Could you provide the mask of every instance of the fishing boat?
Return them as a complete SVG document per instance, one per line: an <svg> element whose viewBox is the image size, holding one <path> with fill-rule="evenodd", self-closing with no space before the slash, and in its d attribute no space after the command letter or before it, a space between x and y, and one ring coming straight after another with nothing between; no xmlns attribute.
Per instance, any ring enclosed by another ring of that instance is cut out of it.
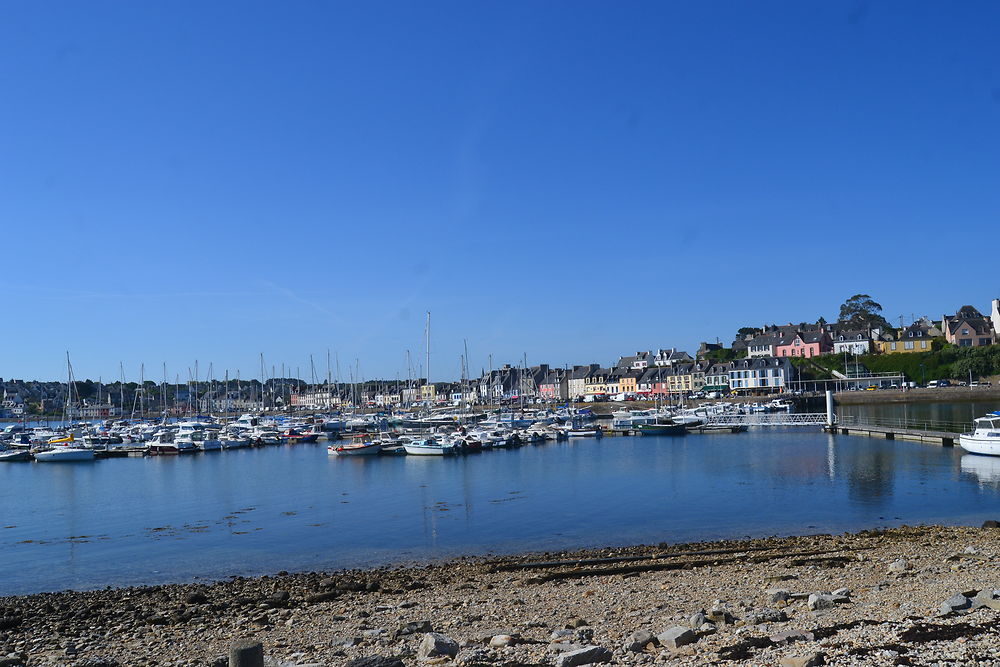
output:
<svg viewBox="0 0 1000 667"><path fill-rule="evenodd" d="M368 437L362 437L360 438L355 438L352 442L337 446L331 445L327 448L329 454L340 456L365 456L378 455L382 449L382 442Z"/></svg>
<svg viewBox="0 0 1000 667"><path fill-rule="evenodd" d="M965 451L975 454L1000 456L1000 411L990 413L983 417L974 420L974 430L970 433L961 434L959 438L959 444Z"/></svg>
<svg viewBox="0 0 1000 667"><path fill-rule="evenodd" d="M317 442L320 433L304 433L295 428L289 428L279 434L281 438L286 444L307 443L313 443Z"/></svg>
<svg viewBox="0 0 1000 667"><path fill-rule="evenodd" d="M582 437L601 437L603 433L600 426L585 425L581 424L579 425L574 425L567 430L567 434L569 438Z"/></svg>

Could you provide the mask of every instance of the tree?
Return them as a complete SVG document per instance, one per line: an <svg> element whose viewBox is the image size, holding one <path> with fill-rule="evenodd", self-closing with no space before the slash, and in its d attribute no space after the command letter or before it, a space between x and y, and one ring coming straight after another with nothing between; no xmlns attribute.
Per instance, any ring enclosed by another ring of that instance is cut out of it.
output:
<svg viewBox="0 0 1000 667"><path fill-rule="evenodd" d="M741 327L737 332L736 340L741 340L749 336L755 336L760 334L763 332L762 329L753 327Z"/></svg>
<svg viewBox="0 0 1000 667"><path fill-rule="evenodd" d="M892 327L882 315L883 307L868 294L856 294L848 299L840 308L839 321L860 328L879 328L888 329Z"/></svg>

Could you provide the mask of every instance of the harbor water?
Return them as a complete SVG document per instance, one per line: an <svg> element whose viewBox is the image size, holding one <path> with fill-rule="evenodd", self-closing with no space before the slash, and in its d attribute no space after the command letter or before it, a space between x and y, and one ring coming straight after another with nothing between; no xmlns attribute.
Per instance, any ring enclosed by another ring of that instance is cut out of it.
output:
<svg viewBox="0 0 1000 667"><path fill-rule="evenodd" d="M145 459L113 459L77 464L8 463L0 468L0 595L200 580L298 570L323 570L425 560L448 556L841 531L917 523L964 524L1000 518L1000 461L927 444L825 434L816 429L784 429L708 435L584 438L457 457L330 457L324 445L297 445Z"/></svg>

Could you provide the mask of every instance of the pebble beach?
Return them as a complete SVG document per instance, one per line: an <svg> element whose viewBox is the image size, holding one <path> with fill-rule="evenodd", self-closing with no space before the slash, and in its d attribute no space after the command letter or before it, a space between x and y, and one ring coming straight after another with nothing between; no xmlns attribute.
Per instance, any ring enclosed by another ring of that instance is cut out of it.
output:
<svg viewBox="0 0 1000 667"><path fill-rule="evenodd" d="M671 545L666 544L492 558L469 558L404 567L237 578L210 584L181 584L0 598L0 665L104 665L227 665L231 645L246 640L263 644L265 664L362 667L579 665L592 664L651 665L881 665L1000 664L1000 556L1000 527L907 527L858 533Z"/></svg>

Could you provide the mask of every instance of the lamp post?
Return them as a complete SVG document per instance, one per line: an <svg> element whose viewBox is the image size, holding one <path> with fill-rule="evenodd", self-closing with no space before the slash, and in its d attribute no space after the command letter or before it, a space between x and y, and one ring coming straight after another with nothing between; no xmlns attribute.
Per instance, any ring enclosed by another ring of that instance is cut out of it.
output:
<svg viewBox="0 0 1000 667"><path fill-rule="evenodd" d="M921 371L921 385L925 385L925 366L922 362L919 366L919 367Z"/></svg>

